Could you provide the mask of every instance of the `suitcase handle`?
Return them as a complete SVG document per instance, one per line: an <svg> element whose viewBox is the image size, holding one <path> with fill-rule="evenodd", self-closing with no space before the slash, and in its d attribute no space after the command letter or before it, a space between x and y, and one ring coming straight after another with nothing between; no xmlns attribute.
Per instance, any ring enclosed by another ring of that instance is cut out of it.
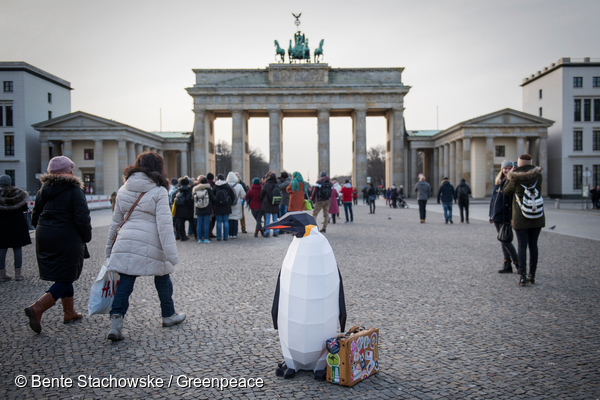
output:
<svg viewBox="0 0 600 400"><path fill-rule="evenodd" d="M358 326L352 326L348 331L346 334L346 336L349 336L353 334L362 330L366 330L365 329L363 326L362 328Z"/></svg>

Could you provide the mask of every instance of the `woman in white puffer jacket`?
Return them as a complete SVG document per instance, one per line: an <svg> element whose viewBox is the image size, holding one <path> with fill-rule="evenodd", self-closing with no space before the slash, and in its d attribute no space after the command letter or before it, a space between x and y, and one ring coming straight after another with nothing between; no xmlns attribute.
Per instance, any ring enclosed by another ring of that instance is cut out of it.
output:
<svg viewBox="0 0 600 400"><path fill-rule="evenodd" d="M246 195L246 193L242 186L239 182L239 180L235 172L229 172L227 178L227 182L234 192L236 196L237 202L235 205L231 205L232 212L229 216L229 238L236 239L238 231L238 221L242 219L243 215L242 208L243 207L242 202Z"/></svg>
<svg viewBox="0 0 600 400"><path fill-rule="evenodd" d="M111 319L111 328L107 338L113 341L122 340L123 319L129 306L129 297L132 293L135 281L138 276L153 276L160 301L164 327L180 324L185 318L185 314L176 314L172 298L173 286L169 275L174 271L174 265L179 263L168 197L168 181L165 174L163 157L155 153L146 152L139 155L133 165L126 168L123 173L125 184L119 189L106 245L106 257L110 259L108 270L120 273L120 280L116 290L110 315ZM143 195L127 220L119 230L113 246L113 238L119 227L142 193Z"/></svg>

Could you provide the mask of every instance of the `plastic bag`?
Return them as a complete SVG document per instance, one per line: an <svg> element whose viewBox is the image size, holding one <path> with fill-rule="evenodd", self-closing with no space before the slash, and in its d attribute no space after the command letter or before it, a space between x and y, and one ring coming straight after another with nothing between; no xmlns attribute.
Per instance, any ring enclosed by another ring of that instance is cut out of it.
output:
<svg viewBox="0 0 600 400"><path fill-rule="evenodd" d="M98 275L91 288L88 306L88 315L90 316L96 314L108 314L111 310L115 293L120 277L118 273L108 271L109 259L106 259L106 261L100 270Z"/></svg>

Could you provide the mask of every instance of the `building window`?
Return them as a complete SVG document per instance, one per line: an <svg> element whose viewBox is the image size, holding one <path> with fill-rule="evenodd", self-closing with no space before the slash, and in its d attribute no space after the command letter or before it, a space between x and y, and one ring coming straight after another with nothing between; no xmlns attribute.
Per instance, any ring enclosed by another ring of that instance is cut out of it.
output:
<svg viewBox="0 0 600 400"><path fill-rule="evenodd" d="M495 146L495 156L498 157L505 157L505 146Z"/></svg>
<svg viewBox="0 0 600 400"><path fill-rule="evenodd" d="M48 93L47 95L48 99L48 103L52 103L52 93Z"/></svg>
<svg viewBox="0 0 600 400"><path fill-rule="evenodd" d="M579 189L580 191L582 188L582 182L583 178L582 174L583 170L583 166L581 165L574 165L573 168L573 189L575 190Z"/></svg>
<svg viewBox="0 0 600 400"><path fill-rule="evenodd" d="M594 131L593 134L593 150L600 150L600 131Z"/></svg>
<svg viewBox="0 0 600 400"><path fill-rule="evenodd" d="M600 77L593 77L593 87L600 87Z"/></svg>
<svg viewBox="0 0 600 400"><path fill-rule="evenodd" d="M593 165L593 186L596 187L600 186L600 165Z"/></svg>
<svg viewBox="0 0 600 400"><path fill-rule="evenodd" d="M52 111L48 111L48 120L52 119Z"/></svg>
<svg viewBox="0 0 600 400"><path fill-rule="evenodd" d="M593 113L594 117L594 121L600 121L600 99L594 99Z"/></svg>
<svg viewBox="0 0 600 400"><path fill-rule="evenodd" d="M539 107L539 116L542 117L543 115L542 107Z"/></svg>
<svg viewBox="0 0 600 400"><path fill-rule="evenodd" d="M5 155L6 156L15 156L15 152L14 135L5 135L4 139Z"/></svg>
<svg viewBox="0 0 600 400"><path fill-rule="evenodd" d="M581 87L583 86L582 83L583 80L582 77L574 77L573 80L573 87Z"/></svg>
<svg viewBox="0 0 600 400"><path fill-rule="evenodd" d="M15 170L5 170L5 175L8 175L11 179L11 185L14 186L16 185Z"/></svg>
<svg viewBox="0 0 600 400"><path fill-rule="evenodd" d="M581 121L581 100L579 99L575 99L574 102L574 121Z"/></svg>
<svg viewBox="0 0 600 400"><path fill-rule="evenodd" d="M3 105L0 104L0 126L3 126L4 124L4 119L3 117L4 113L4 109Z"/></svg>
<svg viewBox="0 0 600 400"><path fill-rule="evenodd" d="M13 92L13 81L5 81L2 83L4 83L3 88L4 86L4 92Z"/></svg>
<svg viewBox="0 0 600 400"><path fill-rule="evenodd" d="M94 160L94 149L84 149L84 160Z"/></svg>
<svg viewBox="0 0 600 400"><path fill-rule="evenodd" d="M591 99L584 99L584 121L591 121Z"/></svg>
<svg viewBox="0 0 600 400"><path fill-rule="evenodd" d="M539 99L542 99L542 89L539 89Z"/></svg>
<svg viewBox="0 0 600 400"><path fill-rule="evenodd" d="M573 142L573 150L576 151L581 151L582 149L582 131L574 131Z"/></svg>
<svg viewBox="0 0 600 400"><path fill-rule="evenodd" d="M84 174L84 192L87 194L94 194L95 190L95 175L93 174Z"/></svg>
<svg viewBox="0 0 600 400"><path fill-rule="evenodd" d="M13 125L13 111L12 106L7 106L5 107L6 117L6 124L4 124L8 127L12 127Z"/></svg>

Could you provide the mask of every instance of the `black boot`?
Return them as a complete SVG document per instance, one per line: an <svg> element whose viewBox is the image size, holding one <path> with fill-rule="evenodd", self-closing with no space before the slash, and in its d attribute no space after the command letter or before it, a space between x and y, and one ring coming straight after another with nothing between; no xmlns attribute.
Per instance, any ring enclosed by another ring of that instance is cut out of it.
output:
<svg viewBox="0 0 600 400"><path fill-rule="evenodd" d="M519 286L526 286L527 282L527 280L525 268L522 268L520 271L520 275Z"/></svg>
<svg viewBox="0 0 600 400"><path fill-rule="evenodd" d="M530 268L529 274L527 279L527 283L530 284L534 284L535 282L535 278L536 268L534 267L535 268Z"/></svg>
<svg viewBox="0 0 600 400"><path fill-rule="evenodd" d="M498 273L511 273L513 272L512 267L510 263L510 260L506 260L505 258L504 262L504 266L503 269L499 270Z"/></svg>

